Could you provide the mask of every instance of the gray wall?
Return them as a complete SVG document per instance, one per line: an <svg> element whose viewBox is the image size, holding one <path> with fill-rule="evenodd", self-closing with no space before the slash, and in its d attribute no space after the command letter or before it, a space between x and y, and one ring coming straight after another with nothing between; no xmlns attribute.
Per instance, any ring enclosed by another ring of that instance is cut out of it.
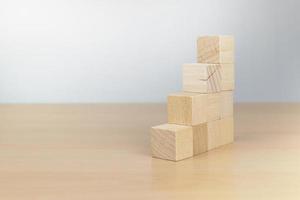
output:
<svg viewBox="0 0 300 200"><path fill-rule="evenodd" d="M196 39L198 35L217 34L233 34L236 38L236 101L300 101L300 22L299 1L295 0L276 1L246 0L166 0L162 1L148 0L46 0L0 0L0 103L11 102L21 102L25 103L44 102L164 102L167 94L181 89L181 63L196 62Z"/></svg>

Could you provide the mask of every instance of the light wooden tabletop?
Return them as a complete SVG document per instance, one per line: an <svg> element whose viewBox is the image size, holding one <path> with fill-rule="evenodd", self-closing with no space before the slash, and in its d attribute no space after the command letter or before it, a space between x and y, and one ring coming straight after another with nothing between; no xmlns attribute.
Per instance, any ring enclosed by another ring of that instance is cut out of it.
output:
<svg viewBox="0 0 300 200"><path fill-rule="evenodd" d="M151 199L258 199L300 199L300 104L240 104L235 106L235 143L178 163L151 158L149 144L149 127L166 122L166 106L161 104L92 104L88 105L0 105L0 200L63 200L136 199L142 200Z"/></svg>

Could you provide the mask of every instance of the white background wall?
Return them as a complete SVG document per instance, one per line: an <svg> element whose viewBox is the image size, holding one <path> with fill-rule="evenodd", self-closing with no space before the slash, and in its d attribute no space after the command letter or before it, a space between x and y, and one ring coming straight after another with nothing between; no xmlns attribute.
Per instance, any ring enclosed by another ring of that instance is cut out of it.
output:
<svg viewBox="0 0 300 200"><path fill-rule="evenodd" d="M0 103L11 102L35 103L52 102L164 102L167 94L181 89L181 63L196 62L196 39L198 35L217 34L233 34L236 38L236 101L300 101L300 3L296 0L273 1L269 0L168 0L34 0L0 0Z"/></svg>

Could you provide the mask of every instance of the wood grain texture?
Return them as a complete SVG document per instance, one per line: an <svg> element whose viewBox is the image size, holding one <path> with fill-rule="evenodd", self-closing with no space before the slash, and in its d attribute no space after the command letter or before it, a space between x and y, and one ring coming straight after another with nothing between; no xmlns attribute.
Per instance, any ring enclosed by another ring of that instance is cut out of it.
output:
<svg viewBox="0 0 300 200"><path fill-rule="evenodd" d="M220 93L221 99L221 107L220 105L221 110L220 112L221 118L224 118L229 116L233 116L233 91L223 91Z"/></svg>
<svg viewBox="0 0 300 200"><path fill-rule="evenodd" d="M199 93L177 92L179 93L173 93L168 96L168 123L174 124L189 125L197 125L208 121L215 120L220 118L220 93L201 94Z"/></svg>
<svg viewBox="0 0 300 200"><path fill-rule="evenodd" d="M214 64L223 63L234 63L234 38L231 36L202 36L204 37L199 37L197 41L198 61L200 63L216 63Z"/></svg>
<svg viewBox="0 0 300 200"><path fill-rule="evenodd" d="M300 132L300 103L264 103L248 104L235 104L235 142L179 162L151 158L149 127L166 122L167 113L166 104L81 104L59 105L0 105L0 197L4 200L113 200L119 199L126 200L197 200L201 199L218 200L222 199L231 200L246 200L261 199L265 200L300 199Z"/></svg>
<svg viewBox="0 0 300 200"><path fill-rule="evenodd" d="M192 127L173 124L161 124L163 125L156 126L151 128L151 144L152 156L158 158L175 161L177 161L188 158L193 156L193 136Z"/></svg>
<svg viewBox="0 0 300 200"><path fill-rule="evenodd" d="M182 68L183 68L182 73L183 91L188 92L209 93L215 93L221 91L221 70L219 65L215 64L191 63L193 64L184 64Z"/></svg>

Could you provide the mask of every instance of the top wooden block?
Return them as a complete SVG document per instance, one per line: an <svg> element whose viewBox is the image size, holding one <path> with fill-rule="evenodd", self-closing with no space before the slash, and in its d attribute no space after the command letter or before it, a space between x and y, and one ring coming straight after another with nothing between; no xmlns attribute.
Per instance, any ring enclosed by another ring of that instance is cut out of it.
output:
<svg viewBox="0 0 300 200"><path fill-rule="evenodd" d="M197 41L198 61L200 63L211 63L213 64L234 63L234 38L231 36L202 36L204 37L199 37Z"/></svg>

